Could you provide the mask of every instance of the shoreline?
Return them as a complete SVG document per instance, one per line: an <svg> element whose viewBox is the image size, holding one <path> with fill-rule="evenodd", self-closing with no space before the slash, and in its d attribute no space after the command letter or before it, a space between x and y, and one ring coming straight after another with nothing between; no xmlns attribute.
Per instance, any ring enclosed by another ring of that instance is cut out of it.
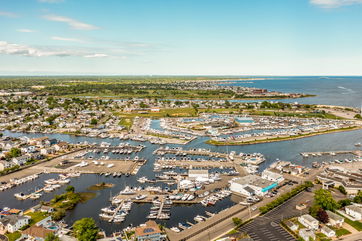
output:
<svg viewBox="0 0 362 241"><path fill-rule="evenodd" d="M295 139L299 139L316 136L321 135L336 133L341 132L355 131L356 130L362 129L362 126L354 126L356 127L338 129L336 130L330 130L322 132L306 134L305 135L301 135L294 137L290 137L276 138L270 139L260 140L245 142L239 142L233 143L212 141L211 139L204 142L207 144L215 146L236 146L249 145L267 143L277 142L295 140Z"/></svg>

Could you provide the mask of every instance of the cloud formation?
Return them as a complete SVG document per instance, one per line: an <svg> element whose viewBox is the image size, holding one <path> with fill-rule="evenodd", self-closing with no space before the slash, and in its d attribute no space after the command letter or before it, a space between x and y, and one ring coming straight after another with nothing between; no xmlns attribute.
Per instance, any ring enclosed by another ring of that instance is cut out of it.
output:
<svg viewBox="0 0 362 241"><path fill-rule="evenodd" d="M99 29L99 27L89 24L70 18L62 16L54 15L45 15L44 18L50 21L61 22L68 24L71 28L79 30L94 30Z"/></svg>
<svg viewBox="0 0 362 241"><path fill-rule="evenodd" d="M0 16L8 17L13 18L17 17L19 16L15 13L11 12L0 11Z"/></svg>
<svg viewBox="0 0 362 241"><path fill-rule="evenodd" d="M310 0L310 3L317 6L324 8L334 8L343 6L348 5L358 4L362 4L362 0Z"/></svg>
<svg viewBox="0 0 362 241"><path fill-rule="evenodd" d="M52 36L51 39L59 41L75 42L81 43L85 42L79 39L73 38L68 38L56 36Z"/></svg>
<svg viewBox="0 0 362 241"><path fill-rule="evenodd" d="M15 31L19 32L28 33L32 33L37 31L30 29L18 29Z"/></svg>
<svg viewBox="0 0 362 241"><path fill-rule="evenodd" d="M0 54L13 55L23 56L30 57L46 57L53 56L64 57L68 57L72 56L89 58L104 57L108 57L108 55L100 53L96 53L88 51L70 50L64 50L52 48L46 48L48 49L40 48L36 48L25 45L24 45L9 43L5 41L0 41Z"/></svg>

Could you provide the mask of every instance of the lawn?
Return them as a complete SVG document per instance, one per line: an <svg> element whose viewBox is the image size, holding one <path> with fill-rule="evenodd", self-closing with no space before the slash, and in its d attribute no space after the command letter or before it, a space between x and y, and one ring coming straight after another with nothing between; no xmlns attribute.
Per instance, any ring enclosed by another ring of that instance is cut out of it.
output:
<svg viewBox="0 0 362 241"><path fill-rule="evenodd" d="M333 229L336 233L337 238L338 237L350 234L351 232L346 229L342 228L336 229L333 228Z"/></svg>
<svg viewBox="0 0 362 241"><path fill-rule="evenodd" d="M47 213L42 212L38 211L39 212L30 212L25 214L31 217L31 220L29 224L32 225L36 224L37 223L45 218L49 216Z"/></svg>
<svg viewBox="0 0 362 241"><path fill-rule="evenodd" d="M130 130L133 124L133 118L121 118L120 123L119 121L119 125L123 126L124 127L129 130Z"/></svg>
<svg viewBox="0 0 362 241"><path fill-rule="evenodd" d="M345 217L345 222L350 225L358 231L362 231L362 223L358 221L353 221Z"/></svg>
<svg viewBox="0 0 362 241"><path fill-rule="evenodd" d="M154 118L171 117L192 117L197 116L196 110L193 108L178 108L174 109L162 109L158 112L150 112L152 111L139 113L137 112L130 112L132 113L123 112L119 113L120 118L121 117L127 118L142 117Z"/></svg>
<svg viewBox="0 0 362 241"><path fill-rule="evenodd" d="M9 241L14 241L20 238L21 237L21 233L18 231L17 231L13 233L7 233L6 235Z"/></svg>

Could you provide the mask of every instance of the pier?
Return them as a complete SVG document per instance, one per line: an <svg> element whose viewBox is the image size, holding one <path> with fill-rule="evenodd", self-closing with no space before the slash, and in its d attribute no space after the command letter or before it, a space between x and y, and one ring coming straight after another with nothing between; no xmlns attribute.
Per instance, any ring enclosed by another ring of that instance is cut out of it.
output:
<svg viewBox="0 0 362 241"><path fill-rule="evenodd" d="M114 214L113 212L111 219L107 222L111 222L109 223L113 222L114 219L118 212L122 207L124 202L124 200L122 200L120 204L119 204L115 210Z"/></svg>
<svg viewBox="0 0 362 241"><path fill-rule="evenodd" d="M336 151L318 152L303 152L299 153L304 157L308 157L311 156L313 157L327 155L336 156L334 155L351 154L357 156L362 156L362 151L360 150L346 150L344 151Z"/></svg>

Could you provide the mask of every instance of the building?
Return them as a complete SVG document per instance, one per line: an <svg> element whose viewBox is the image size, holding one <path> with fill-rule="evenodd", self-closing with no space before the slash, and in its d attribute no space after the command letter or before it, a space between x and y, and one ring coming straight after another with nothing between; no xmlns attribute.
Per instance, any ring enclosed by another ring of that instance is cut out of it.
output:
<svg viewBox="0 0 362 241"><path fill-rule="evenodd" d="M26 162L30 161L31 157L30 159L30 156L26 155L21 155L23 156L15 157L11 161L17 165L22 166L20 165L25 165L26 163Z"/></svg>
<svg viewBox="0 0 362 241"><path fill-rule="evenodd" d="M335 231L331 229L327 226L323 226L321 229L321 233L325 234L328 238L330 238L336 236L336 235Z"/></svg>
<svg viewBox="0 0 362 241"><path fill-rule="evenodd" d="M328 213L329 220L328 225L335 227L340 227L342 226L344 222L344 218L341 216L328 210L326 210L327 215Z"/></svg>
<svg viewBox="0 0 362 241"><path fill-rule="evenodd" d="M3 171L5 169L10 168L16 165L15 164L14 162L13 162L1 160L0 163L0 171Z"/></svg>
<svg viewBox="0 0 362 241"><path fill-rule="evenodd" d="M138 241L159 241L164 240L165 236L162 233L160 229L155 221L149 220L151 221L147 221L144 225L140 225L140 226L136 228L135 233L136 237Z"/></svg>
<svg viewBox="0 0 362 241"><path fill-rule="evenodd" d="M297 226L294 222L287 220L286 222L285 220L285 224L291 231L295 231L298 230L298 224Z"/></svg>
<svg viewBox="0 0 362 241"><path fill-rule="evenodd" d="M264 170L261 177L267 180L275 182L280 183L283 181L284 181L284 177L280 174L267 170Z"/></svg>
<svg viewBox="0 0 362 241"><path fill-rule="evenodd" d="M309 229L317 230L319 227L319 221L310 215L308 214L304 214L306 215L303 215L299 217L298 216L298 221L303 225Z"/></svg>
<svg viewBox="0 0 362 241"><path fill-rule="evenodd" d="M208 170L200 170L190 169L188 172L188 177L191 179L201 178L205 178L208 179L209 177L209 175Z"/></svg>
<svg viewBox="0 0 362 241"><path fill-rule="evenodd" d="M53 233L54 232L50 230L40 226L38 226L34 225L23 231L22 232L23 236L24 234L25 238L28 238L25 240L32 240L41 241L45 240L46 237L51 233Z"/></svg>
<svg viewBox="0 0 362 241"><path fill-rule="evenodd" d="M348 215L352 217L356 220L362 220L362 208L355 205L350 205L345 207L345 211Z"/></svg>
<svg viewBox="0 0 362 241"><path fill-rule="evenodd" d="M40 207L40 210L41 212L50 213L54 212L54 208L50 206L46 206L44 205Z"/></svg>
<svg viewBox="0 0 362 241"><path fill-rule="evenodd" d="M5 216L0 219L0 233L3 233L7 232L12 233L17 231L21 228L29 224L29 222L30 218L26 216L10 215L6 216Z"/></svg>
<svg viewBox="0 0 362 241"><path fill-rule="evenodd" d="M260 177L261 176L253 175L248 175L243 177L234 179L230 181L230 190L235 193L245 196L251 196L255 195L262 196L266 194L269 190L276 187L277 186L277 182L270 181Z"/></svg>
<svg viewBox="0 0 362 241"><path fill-rule="evenodd" d="M307 241L311 240L315 240L316 238L314 231L315 230L312 230L304 228L305 229L300 229L299 231L299 235L303 240Z"/></svg>

